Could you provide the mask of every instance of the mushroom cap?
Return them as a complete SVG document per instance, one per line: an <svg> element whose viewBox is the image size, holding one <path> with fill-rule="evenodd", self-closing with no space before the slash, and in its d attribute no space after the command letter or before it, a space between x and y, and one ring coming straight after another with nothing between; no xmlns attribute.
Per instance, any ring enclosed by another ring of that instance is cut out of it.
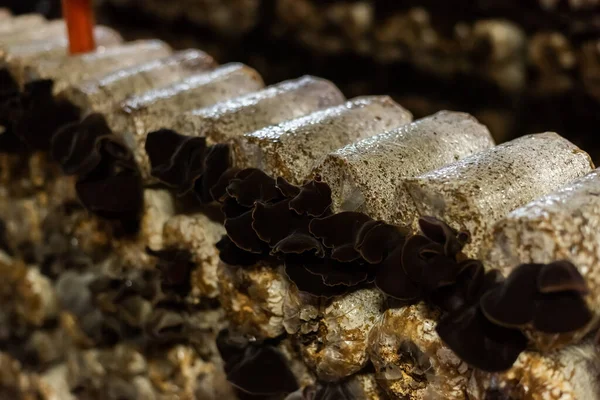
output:
<svg viewBox="0 0 600 400"><path fill-rule="evenodd" d="M88 116L79 122L74 122L66 125L60 129L52 136L51 143L51 154L54 160L59 163L64 173L68 175L84 175L92 170L97 166L100 161L99 149L97 146L98 139L104 136L113 134L112 133L105 119L102 115L93 113Z"/></svg>
<svg viewBox="0 0 600 400"><path fill-rule="evenodd" d="M414 300L420 297L422 293L422 287L416 282L410 279L402 267L403 247L399 245L378 267L375 282L377 288L390 297L401 300Z"/></svg>
<svg viewBox="0 0 600 400"><path fill-rule="evenodd" d="M240 248L226 235L221 238L221 240L215 244L219 252L219 258L225 263L229 265L246 266L252 266L265 257L263 253L251 253Z"/></svg>
<svg viewBox="0 0 600 400"><path fill-rule="evenodd" d="M482 311L490 321L496 324L508 327L522 327L529 324L535 329L547 333L563 333L575 331L587 325L592 319L592 314L587 306L583 297L588 291L585 281L574 265L565 261L560 261L548 264L523 264L514 269L503 284L489 291L483 295L480 302Z"/></svg>
<svg viewBox="0 0 600 400"><path fill-rule="evenodd" d="M469 236L467 232L458 232L452 228L447 224L439 219L429 216L421 216L418 222L422 234L433 242L442 245L444 253L448 256L454 256L459 253L464 246L469 241Z"/></svg>
<svg viewBox="0 0 600 400"><path fill-rule="evenodd" d="M586 304L580 293L572 291L565 291L567 292L544 294L536 303L534 316L532 322L534 328L542 332L549 333L565 333L575 331L587 325L592 320L593 316Z"/></svg>
<svg viewBox="0 0 600 400"><path fill-rule="evenodd" d="M229 382L242 392L257 395L286 395L298 391L298 383L285 358L277 348L270 344L261 342L248 342L241 338L231 337L228 331L224 330L219 333L216 341L218 350L224 362L224 368Z"/></svg>
<svg viewBox="0 0 600 400"><path fill-rule="evenodd" d="M344 294L354 286L367 281L369 275L367 270L353 263L343 263L310 255L288 255L285 259L285 272L289 279L297 286L300 291L321 297L327 298Z"/></svg>
<svg viewBox="0 0 600 400"><path fill-rule="evenodd" d="M268 253L268 247L266 243L259 238L252 226L253 222L252 213L251 209L234 218L226 218L224 224L227 234L233 243L241 249L252 253L259 254Z"/></svg>
<svg viewBox="0 0 600 400"><path fill-rule="evenodd" d="M571 262L564 260L560 260L543 266L538 277L537 285L538 289L541 293L553 293L567 291L573 291L585 295L589 293L589 290L585 281L585 280L576 267Z"/></svg>
<svg viewBox="0 0 600 400"><path fill-rule="evenodd" d="M311 234L322 242L325 247L332 249L331 256L334 260L349 262L360 258L360 253L353 247L359 232L363 225L371 220L368 216L362 213L354 212L342 212L322 218L316 218L310 221L309 230Z"/></svg>
<svg viewBox="0 0 600 400"><path fill-rule="evenodd" d="M523 264L511 272L509 276L503 284L489 291L483 295L480 302L482 311L489 320L498 325L517 328L524 326L532 321L534 314L535 301L537 293L537 279L543 264Z"/></svg>
<svg viewBox="0 0 600 400"><path fill-rule="evenodd" d="M253 220L251 225L259 238L273 247L290 235L297 234L304 234L308 233L308 227L310 219L292 212L289 207L290 199L286 199L272 204L257 202L253 208L252 215Z"/></svg>
<svg viewBox="0 0 600 400"><path fill-rule="evenodd" d="M394 249L398 247L403 247L408 235L408 230L380 221L371 220L363 225L356 236L354 246L364 260L371 264L376 264L380 263L389 256Z"/></svg>
<svg viewBox="0 0 600 400"><path fill-rule="evenodd" d="M275 179L272 178L259 169L250 168L238 172L233 179L230 180L226 190L227 194L236 200L239 205L246 207L252 207L257 200L265 203L281 198L280 192L277 188Z"/></svg>
<svg viewBox="0 0 600 400"><path fill-rule="evenodd" d="M182 135L170 129L161 129L156 131L150 132L147 136L145 144L145 150L148 155L151 165L151 175L166 185L175 188L180 195L189 192L194 186L195 180L202 175L204 168L204 163L206 148L206 139L203 137L197 137Z"/></svg>
<svg viewBox="0 0 600 400"><path fill-rule="evenodd" d="M443 341L449 347L464 361L474 367L489 372L499 372L509 369L516 360L521 352L525 350L527 343L526 337L518 330L501 327L490 322L476 304L446 315L437 323L436 330Z"/></svg>
<svg viewBox="0 0 600 400"><path fill-rule="evenodd" d="M294 196L290 202L290 209L295 211L299 214L306 214L310 216L317 217L321 216L327 212L330 207L332 202L331 195L331 190L328 184L315 179L307 182L301 186L299 192ZM277 181L281 182L282 178Z"/></svg>

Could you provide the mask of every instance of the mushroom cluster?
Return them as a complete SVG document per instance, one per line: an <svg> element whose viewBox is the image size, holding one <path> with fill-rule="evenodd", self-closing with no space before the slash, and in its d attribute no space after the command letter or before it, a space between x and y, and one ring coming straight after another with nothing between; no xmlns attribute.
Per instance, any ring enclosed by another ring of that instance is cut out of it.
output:
<svg viewBox="0 0 600 400"><path fill-rule="evenodd" d="M532 329L544 333L559 334L578 330L591 322L592 315L583 298L588 292L587 286L584 279L574 265L567 261L562 260L546 264L523 264L514 269L507 279L503 279L497 272L492 270L485 275L477 294L471 303L451 312L440 320L437 329L440 336L462 359L479 368L488 371L500 371L508 369L527 345L527 338L522 334L522 329Z"/></svg>
<svg viewBox="0 0 600 400"><path fill-rule="evenodd" d="M0 89L0 125L4 126L5 132L0 137L0 147L5 151L29 152L34 151L49 151L66 175L76 175L76 189L79 199L87 209L104 218L121 221L126 232L136 232L139 227L139 220L143 204L141 175L129 149L109 128L103 116L99 114L91 114L79 121L80 111L70 103L53 95L53 80L37 80L26 84L22 91L6 80Z"/></svg>
<svg viewBox="0 0 600 400"><path fill-rule="evenodd" d="M104 218L120 221L124 229L129 232L138 231L143 205L143 183L138 167L129 148L111 131L102 115L98 114L91 114L80 121L67 124L57 131L51 138L51 153L53 157L61 166L66 175L76 175L76 191L80 201L87 209Z"/></svg>
<svg viewBox="0 0 600 400"><path fill-rule="evenodd" d="M224 362L224 368L228 380L236 389L239 399L290 400L356 400L364 398L361 388L353 381L348 379L338 382L318 382L301 388L287 360L279 347L281 339L253 340L224 328L218 335L216 341L218 350Z"/></svg>
<svg viewBox="0 0 600 400"><path fill-rule="evenodd" d="M331 214L331 191L328 185L318 179L307 181L303 186L295 186L281 178L273 179L260 170L251 168L239 171L231 176L225 190L225 194L219 197L225 217L225 227L229 237L221 242L221 259L236 266L247 264L246 254L251 254L253 259L273 257L283 261L287 275L300 291L322 297L330 297L340 295L374 281L379 265L386 262L396 249L404 244L406 230L378 221L374 221L364 214L351 212Z"/></svg>
<svg viewBox="0 0 600 400"><path fill-rule="evenodd" d="M572 263L563 260L547 264L523 264L513 271L503 284L485 293L480 302L481 310L488 319L498 325L510 328L520 328L529 326L538 331L548 333L564 333L576 330L588 324L593 316L582 298L589 293L585 280Z"/></svg>
<svg viewBox="0 0 600 400"><path fill-rule="evenodd" d="M217 183L222 174L230 167L229 154L229 146L222 144L207 146L206 138L182 135L166 128L149 133L145 143L145 149L151 164L151 175L167 186L173 188L179 197L191 193L200 203L208 203L214 200L210 191Z"/></svg>
<svg viewBox="0 0 600 400"><path fill-rule="evenodd" d="M225 189L216 196L222 204L227 235L219 244L221 259L226 263L243 267L262 259L273 259L273 265L283 263L287 275L300 291L314 296L330 298L373 283L387 296L406 304L423 301L444 311L436 329L443 341L460 357L472 366L488 371L508 370L528 344L523 329L532 329L548 333L573 332L589 323L592 316L583 298L587 293L586 283L575 266L565 260L549 264L525 264L517 267L506 281L497 270L486 271L481 261L468 258L460 251L469 240L469 233L456 231L442 221L432 217L422 217L419 221L420 234L409 235L408 230L373 219L360 212L331 213L331 189L317 177L301 186L295 186L280 178L273 178L258 169L228 171L218 186Z"/></svg>
<svg viewBox="0 0 600 400"><path fill-rule="evenodd" d="M240 398L257 399L281 399L288 394L295 392L299 389L299 385L284 356L277 347L277 339L266 341L251 341L227 330L222 330L217 337L216 342L218 350L224 362L224 369L228 380L236 389Z"/></svg>

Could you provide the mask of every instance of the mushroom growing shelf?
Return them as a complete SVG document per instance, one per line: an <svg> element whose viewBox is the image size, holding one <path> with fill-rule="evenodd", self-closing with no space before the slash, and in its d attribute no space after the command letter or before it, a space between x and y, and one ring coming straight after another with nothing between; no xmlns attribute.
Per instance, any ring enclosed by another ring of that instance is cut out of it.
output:
<svg viewBox="0 0 600 400"><path fill-rule="evenodd" d="M333 82L310 74L268 85L254 68L238 62L222 64L200 49L175 50L159 39L124 41L118 31L95 25L96 51L69 56L64 21L49 21L37 15L14 16L0 10L0 313L0 399L267 399L271 400L362 399L599 399L597 339L600 299L600 176L587 152L556 132L538 132L497 145L485 124L466 112L442 111L419 118L386 94L347 98Z"/></svg>

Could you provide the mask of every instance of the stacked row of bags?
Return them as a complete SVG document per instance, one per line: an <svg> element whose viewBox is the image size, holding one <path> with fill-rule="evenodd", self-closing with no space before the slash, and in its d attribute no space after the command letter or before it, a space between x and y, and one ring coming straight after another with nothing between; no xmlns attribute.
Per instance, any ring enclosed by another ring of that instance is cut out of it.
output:
<svg viewBox="0 0 600 400"><path fill-rule="evenodd" d="M64 23L30 15L14 17L3 11L0 27L0 138L2 187L0 192L2 297L0 343L0 393L19 398L168 399L172 398L361 399L409 398L482 399L503 396L514 398L597 398L598 359L595 335L600 297L597 238L600 176L585 152L554 132L536 133L496 146L487 128L467 113L445 111L414 121L410 112L384 95L348 99L329 81L308 75L266 87L257 71L240 63L220 64L199 49L175 51L159 40L123 42L119 34L106 27L96 26L97 51L68 57Z"/></svg>

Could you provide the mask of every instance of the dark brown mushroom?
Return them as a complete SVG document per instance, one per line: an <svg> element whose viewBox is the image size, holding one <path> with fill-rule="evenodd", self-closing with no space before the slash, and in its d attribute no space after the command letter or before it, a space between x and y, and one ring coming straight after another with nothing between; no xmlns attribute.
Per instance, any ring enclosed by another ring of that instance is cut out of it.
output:
<svg viewBox="0 0 600 400"><path fill-rule="evenodd" d="M246 266L254 265L259 261L267 257L265 254L260 254L248 252L235 245L228 236L225 236L215 245L219 251L220 260L229 265Z"/></svg>
<svg viewBox="0 0 600 400"><path fill-rule="evenodd" d="M426 291L430 292L440 288L454 283L460 270L459 265L454 256L447 256L442 245L432 241L428 238L422 235L414 235L407 240L403 247L402 266L408 278L419 284L421 284Z"/></svg>
<svg viewBox="0 0 600 400"><path fill-rule="evenodd" d="M573 291L585 295L589 292L585 280L574 265L570 262L565 260L561 260L543 266L539 274L537 284L538 290L542 293L552 293L568 291Z"/></svg>
<svg viewBox="0 0 600 400"><path fill-rule="evenodd" d="M269 344L260 342L254 342L232 339L228 331L221 331L217 338L217 347L224 362L224 368L229 382L235 387L243 392L258 395L286 395L298 390L298 383L285 358L277 348Z"/></svg>
<svg viewBox="0 0 600 400"><path fill-rule="evenodd" d="M95 168L101 160L101 154L99 153L98 140L102 137L113 134L112 133L105 119L102 115L94 113L89 115L81 121L68 124L58 130L53 136L51 140L51 153L54 160L60 164L64 173L68 175L85 175Z"/></svg>
<svg viewBox="0 0 600 400"><path fill-rule="evenodd" d="M230 149L228 144L217 144L209 147L206 153L204 161L205 167L202 176L195 181L194 192L197 198L203 203L208 203L219 199L212 196L212 189L219 181L222 175L226 173L229 169L231 164L230 155Z"/></svg>
<svg viewBox="0 0 600 400"><path fill-rule="evenodd" d="M299 187L288 182L283 178L281 177L277 177L276 179L276 183L277 187L284 197L288 198L292 198L298 195L299 194L301 189Z"/></svg>
<svg viewBox="0 0 600 400"><path fill-rule="evenodd" d="M368 216L362 213L354 212L343 212L322 218L313 219L310 223L309 228L311 234L322 241L325 246L332 249L331 256L334 260L348 262L356 260L360 258L360 254L355 248L356 237L363 225L372 220Z"/></svg>
<svg viewBox="0 0 600 400"><path fill-rule="evenodd" d="M529 324L535 329L548 333L563 333L572 331L582 328L592 320L592 314L582 297L588 292L584 279L573 265L567 262L562 261L549 264L522 264L513 270L504 284L486 293L481 300L481 309L488 319L496 324L508 327L523 327Z"/></svg>
<svg viewBox="0 0 600 400"><path fill-rule="evenodd" d="M291 199L287 199L272 204L256 203L253 210L252 215L253 220L252 227L260 239L267 243L273 248L281 241L290 235L296 233L307 234L310 219L290 211L289 204Z"/></svg>
<svg viewBox="0 0 600 400"><path fill-rule="evenodd" d="M221 206L221 210L226 218L233 218L238 217L247 212L252 211L252 208L250 207L241 206L234 198L230 197L226 197L222 202Z"/></svg>
<svg viewBox="0 0 600 400"><path fill-rule="evenodd" d="M91 114L79 123L70 123L56 133L51 141L51 151L54 157L61 165L65 174L77 174L76 191L80 201L87 209L104 218L120 220L123 228L129 233L135 233L139 227L139 220L143 205L143 188L140 174L131 152L119 138L112 134L103 116L96 114Z"/></svg>
<svg viewBox="0 0 600 400"><path fill-rule="evenodd" d="M421 232L432 241L443 246L444 254L448 256L454 256L460 252L469 239L468 233L464 232L458 232L442 221L434 217L427 216L423 216L418 221Z"/></svg>
<svg viewBox="0 0 600 400"><path fill-rule="evenodd" d="M406 275L410 279L418 283L422 281L424 271L428 260L423 254L421 250L427 246L437 248L442 251L440 246L431 242L431 240L422 235L416 234L407 239L403 247L400 264Z"/></svg>
<svg viewBox="0 0 600 400"><path fill-rule="evenodd" d="M377 288L385 294L395 299L409 301L417 300L422 294L422 287L416 282L408 277L402 266L403 246L398 246L378 267L375 282Z"/></svg>
<svg viewBox="0 0 600 400"><path fill-rule="evenodd" d="M357 263L347 263L329 259L315 258L315 263L308 263L304 265L305 269L312 274L321 276L324 284L330 286L344 285L350 287L355 286L366 281L369 278L368 269Z"/></svg>
<svg viewBox="0 0 600 400"><path fill-rule="evenodd" d="M211 186L210 191L211 196L214 200L218 202L222 202L228 197L226 191L227 187L232 179L241 171L239 168L233 167L228 169L220 175L216 183Z"/></svg>
<svg viewBox="0 0 600 400"><path fill-rule="evenodd" d="M495 324L507 327L512 327L516 328L521 327L531 322L534 315L534 303L537 293L537 288L536 283L543 264L523 264L511 272L506 281L501 285L489 291L482 296L481 301L481 308L486 317Z"/></svg>
<svg viewBox="0 0 600 400"><path fill-rule="evenodd" d="M312 253L317 256L321 257L325 257L325 250L320 241L308 234L302 233L295 233L286 237L277 243L271 250L271 254L276 254L280 253L287 254L293 254Z"/></svg>
<svg viewBox="0 0 600 400"><path fill-rule="evenodd" d="M160 130L149 133L145 143L145 150L148 155L151 165L151 175L163 183L176 189L180 196L190 191L194 186L196 180L203 174L205 166L204 163L206 155L206 139L203 137L194 137L183 135L168 129L160 129Z"/></svg>
<svg viewBox="0 0 600 400"><path fill-rule="evenodd" d="M252 253L261 254L269 251L267 244L260 239L252 227L253 220L252 215L252 209L234 218L227 218L225 221L224 226L231 241L241 249Z"/></svg>
<svg viewBox="0 0 600 400"><path fill-rule="evenodd" d="M300 190L298 194L294 196L290 203L290 209L295 211L299 214L305 214L314 217L322 216L328 211L332 201L331 196L331 189L327 184L318 180L311 180L300 187ZM282 178L280 178L278 183L281 183Z"/></svg>
<svg viewBox="0 0 600 400"><path fill-rule="evenodd" d="M350 263L340 263L341 265L332 264L329 260L309 255L304 254L302 255L287 255L284 263L286 275L297 287L301 291L315 296L327 298L341 295L349 291L352 286L367 280L368 275L365 270L355 270L351 265L343 265Z"/></svg>
<svg viewBox="0 0 600 400"><path fill-rule="evenodd" d="M377 264L382 262L396 247L403 247L409 230L379 221L371 220L363 225L356 236L354 246L364 260L371 264Z"/></svg>
<svg viewBox="0 0 600 400"><path fill-rule="evenodd" d="M535 302L535 310L532 321L532 325L536 330L547 333L565 333L575 331L584 327L592 320L593 316L580 294L572 291L565 291L567 292L545 294Z"/></svg>
<svg viewBox="0 0 600 400"><path fill-rule="evenodd" d="M452 312L460 309L469 304L473 304L481 295L482 286L484 285L484 269L483 265L480 261L468 259L461 262L458 266L459 273L457 275L453 284L437 288L437 289L428 295L430 301L435 305L447 312Z"/></svg>
<svg viewBox="0 0 600 400"><path fill-rule="evenodd" d="M125 145L118 140L114 135L100 137L96 142L97 149L101 157L100 162L89 172L83 176L79 176L76 185L76 191L81 202L87 209L104 218L120 220L124 228L131 232L135 232L139 227L139 221L143 207L143 186L141 176L132 155Z"/></svg>
<svg viewBox="0 0 600 400"><path fill-rule="evenodd" d="M477 305L473 305L444 316L437 324L436 330L443 342L451 349L464 361L476 368L489 372L499 372L509 369L516 360L521 352L525 350L527 343L526 337L518 330L501 327L490 322L481 311Z"/></svg>
<svg viewBox="0 0 600 400"><path fill-rule="evenodd" d="M281 198L281 195L276 186L275 180L259 169L246 169L237 173L234 179L230 180L226 190L228 195L235 199L241 206L252 207L256 201L269 202Z"/></svg>

